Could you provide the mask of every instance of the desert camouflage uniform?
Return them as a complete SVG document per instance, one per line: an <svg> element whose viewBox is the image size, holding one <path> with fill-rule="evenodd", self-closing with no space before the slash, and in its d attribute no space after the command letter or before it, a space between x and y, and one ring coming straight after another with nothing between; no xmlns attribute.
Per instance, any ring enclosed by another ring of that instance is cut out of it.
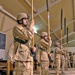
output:
<svg viewBox="0 0 75 75"><path fill-rule="evenodd" d="M15 62L15 66L14 73L12 74L17 75L34 75L31 73L33 73L32 69L33 63L33 57L30 55L30 51L27 45L27 41L28 41L32 38L33 34L27 29L22 27L23 26L15 26L13 30L13 34L15 42L14 40L14 49L16 50L15 53L15 57L14 58Z"/></svg>
<svg viewBox="0 0 75 75"><path fill-rule="evenodd" d="M65 69L65 65L66 55L66 49L64 48L60 49L62 50L61 59L61 65L62 73Z"/></svg>
<svg viewBox="0 0 75 75"><path fill-rule="evenodd" d="M12 51L9 51L9 55L11 59L12 62L15 62L15 67L13 73L13 75L33 75L33 58L30 51L29 46L29 42L33 37L34 33L33 35L33 30L30 30L26 27L24 27L23 23L21 23L23 20L23 19L27 19L25 21L27 22L28 21L27 18L27 14L25 13L20 13L17 18L18 22L17 20L18 24L19 24L20 21L20 24L20 25L15 26L13 29L13 33L14 41L13 46L12 44L11 49L13 49L13 53Z"/></svg>
<svg viewBox="0 0 75 75"><path fill-rule="evenodd" d="M55 66L56 74L58 75L59 73L60 68L60 64L61 60L60 59L61 53L61 49L57 47L55 50Z"/></svg>
<svg viewBox="0 0 75 75"><path fill-rule="evenodd" d="M73 65L72 65L74 69L75 67L75 53L73 53Z"/></svg>
<svg viewBox="0 0 75 75"><path fill-rule="evenodd" d="M60 66L61 62L61 56L62 52L60 43L58 42L56 42L55 55L55 67L56 75L59 75Z"/></svg>
<svg viewBox="0 0 75 75"><path fill-rule="evenodd" d="M49 64L48 51L48 47L52 47L51 46L52 41L50 40L46 41L46 40L42 38L39 42L39 46L40 58L41 70L41 74L39 75L48 75L49 73ZM45 34L44 33L44 35L45 35Z"/></svg>

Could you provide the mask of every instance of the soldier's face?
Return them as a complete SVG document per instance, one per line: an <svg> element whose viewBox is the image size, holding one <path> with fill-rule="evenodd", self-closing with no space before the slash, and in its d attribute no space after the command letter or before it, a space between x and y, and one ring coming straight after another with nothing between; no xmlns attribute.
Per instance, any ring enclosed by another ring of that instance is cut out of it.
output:
<svg viewBox="0 0 75 75"><path fill-rule="evenodd" d="M24 25L28 25L28 18L24 18L26 19L23 19L23 23Z"/></svg>
<svg viewBox="0 0 75 75"><path fill-rule="evenodd" d="M46 40L48 37L47 35L44 36Z"/></svg>
<svg viewBox="0 0 75 75"><path fill-rule="evenodd" d="M58 44L57 46L60 48L61 47L59 43Z"/></svg>
<svg viewBox="0 0 75 75"><path fill-rule="evenodd" d="M46 39L49 37L47 35L43 37Z"/></svg>

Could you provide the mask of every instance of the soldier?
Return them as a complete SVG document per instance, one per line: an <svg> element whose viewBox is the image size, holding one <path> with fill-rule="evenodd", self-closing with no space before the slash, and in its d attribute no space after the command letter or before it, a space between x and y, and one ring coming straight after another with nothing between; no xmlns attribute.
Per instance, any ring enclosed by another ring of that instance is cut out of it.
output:
<svg viewBox="0 0 75 75"><path fill-rule="evenodd" d="M55 65L56 75L59 75L60 65L60 58L62 51L61 50L61 46L59 42L56 42L55 55Z"/></svg>
<svg viewBox="0 0 75 75"><path fill-rule="evenodd" d="M14 43L14 49L15 57L14 55L15 66L14 70L13 75L33 75L33 56L32 58L31 53L29 47L29 39L30 41L33 37L34 36L33 33L34 20L31 21L29 29L27 28L28 24L28 20L29 18L27 14L25 13L20 13L17 17L17 19L18 25L14 27L13 31Z"/></svg>
<svg viewBox="0 0 75 75"><path fill-rule="evenodd" d="M73 54L74 53L70 52L70 64L72 68L73 58Z"/></svg>
<svg viewBox="0 0 75 75"><path fill-rule="evenodd" d="M72 58L73 62L72 65L74 69L75 67L75 53L73 53L73 60Z"/></svg>
<svg viewBox="0 0 75 75"><path fill-rule="evenodd" d="M66 56L66 49L62 47L61 50L62 50L61 59L61 64L62 74L65 69L65 62L66 58L65 60Z"/></svg>
<svg viewBox="0 0 75 75"><path fill-rule="evenodd" d="M70 58L70 52L68 52L67 55L67 64L68 66L66 67L71 68L71 64L70 61L71 63Z"/></svg>
<svg viewBox="0 0 75 75"><path fill-rule="evenodd" d="M70 64L70 59L68 50L66 49L65 61L65 70L68 70L68 66L69 68L70 66L69 62Z"/></svg>
<svg viewBox="0 0 75 75"><path fill-rule="evenodd" d="M50 58L51 56L50 65L51 65L51 69L55 68L54 67L54 52L52 50L50 54L51 54Z"/></svg>
<svg viewBox="0 0 75 75"><path fill-rule="evenodd" d="M48 75L49 73L49 62L48 55L49 51L48 53L48 47L51 47L52 41L51 42L51 37L48 38L48 36L47 32L42 32L42 37L39 42L38 46L39 46L40 55L40 59L41 69L41 75Z"/></svg>

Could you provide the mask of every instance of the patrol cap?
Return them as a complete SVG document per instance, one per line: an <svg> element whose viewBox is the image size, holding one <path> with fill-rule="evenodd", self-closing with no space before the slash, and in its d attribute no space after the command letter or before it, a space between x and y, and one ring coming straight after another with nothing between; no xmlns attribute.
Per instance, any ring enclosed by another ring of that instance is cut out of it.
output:
<svg viewBox="0 0 75 75"><path fill-rule="evenodd" d="M42 32L42 36L47 36L48 35L47 32Z"/></svg>
<svg viewBox="0 0 75 75"><path fill-rule="evenodd" d="M23 18L29 18L27 14L25 13L19 13L17 17L17 20L21 20Z"/></svg>

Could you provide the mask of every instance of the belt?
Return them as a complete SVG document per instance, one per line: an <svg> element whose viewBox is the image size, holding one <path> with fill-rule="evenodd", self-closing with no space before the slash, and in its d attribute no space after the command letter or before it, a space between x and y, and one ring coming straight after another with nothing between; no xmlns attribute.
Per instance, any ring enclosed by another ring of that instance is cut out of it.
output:
<svg viewBox="0 0 75 75"><path fill-rule="evenodd" d="M43 62L48 62L48 60L40 60Z"/></svg>
<svg viewBox="0 0 75 75"><path fill-rule="evenodd" d="M43 51L47 51L45 49L41 48L39 48Z"/></svg>
<svg viewBox="0 0 75 75"><path fill-rule="evenodd" d="M24 41L18 38L13 37L15 38L14 39L18 42L22 44L26 44L28 41L29 40L24 40Z"/></svg>
<svg viewBox="0 0 75 75"><path fill-rule="evenodd" d="M16 60L16 62L27 62L25 63L29 62L33 62L31 61L22 61Z"/></svg>

